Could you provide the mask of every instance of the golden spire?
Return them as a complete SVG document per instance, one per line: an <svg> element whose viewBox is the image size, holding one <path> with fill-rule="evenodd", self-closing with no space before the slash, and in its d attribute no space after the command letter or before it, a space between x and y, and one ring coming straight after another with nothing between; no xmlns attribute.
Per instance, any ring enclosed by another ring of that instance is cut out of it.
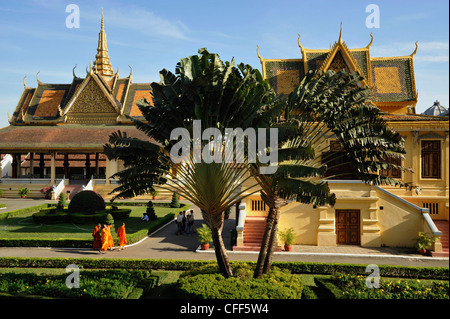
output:
<svg viewBox="0 0 450 319"><path fill-rule="evenodd" d="M106 34L104 30L104 25L103 10L102 8L101 29L99 35L98 45L96 58L93 69L99 74L103 75L112 76L114 73L114 71L109 60L108 50L107 45Z"/></svg>

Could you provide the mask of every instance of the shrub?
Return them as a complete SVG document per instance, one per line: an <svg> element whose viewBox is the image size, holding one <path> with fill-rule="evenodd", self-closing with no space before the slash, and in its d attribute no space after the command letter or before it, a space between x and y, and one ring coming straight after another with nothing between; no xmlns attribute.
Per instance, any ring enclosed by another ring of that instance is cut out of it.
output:
<svg viewBox="0 0 450 319"><path fill-rule="evenodd" d="M112 225L114 224L114 220L113 216L109 213L105 215L102 222L107 225Z"/></svg>
<svg viewBox="0 0 450 319"><path fill-rule="evenodd" d="M241 264L239 269L235 272L237 277L225 278L220 274L216 273L199 274L193 276L189 275L183 276L179 279L177 287L180 297L187 298L217 299L300 299L302 294L303 286L298 276L292 274L286 270L281 270L275 267L268 275L265 275L260 279L251 278L253 272L249 266Z"/></svg>
<svg viewBox="0 0 450 319"><path fill-rule="evenodd" d="M419 280L394 280L381 278L379 284L380 284L379 288L367 288L366 283L366 276L359 276L343 274L333 276L330 282L340 289L340 294L334 293L338 298L355 299L449 299L449 283L446 281L436 281L431 283L424 283Z"/></svg>
<svg viewBox="0 0 450 319"><path fill-rule="evenodd" d="M105 210L106 206L104 200L100 195L93 191L86 190L78 193L74 196L69 205L69 214L82 212L85 213L93 213L99 211Z"/></svg>
<svg viewBox="0 0 450 319"><path fill-rule="evenodd" d="M65 282L67 275L46 275L5 273L0 275L0 292L8 293L13 296L24 296L28 295L43 296L57 298L110 298L118 299L133 298L138 298L145 288L147 290L154 288L158 282L158 277L151 274L149 271L130 270L103 270L99 271L80 271L80 289L68 289Z"/></svg>
<svg viewBox="0 0 450 319"><path fill-rule="evenodd" d="M63 209L66 205L66 197L64 193L62 193L59 195L59 199L57 205L57 209Z"/></svg>
<svg viewBox="0 0 450 319"><path fill-rule="evenodd" d="M118 220L125 219L129 217L131 212L131 209L121 209L117 208L115 209L110 210L106 211L113 217L113 220Z"/></svg>
<svg viewBox="0 0 450 319"><path fill-rule="evenodd" d="M153 202L151 201L150 200L147 204L147 207L146 212L149 218L149 220L156 220L157 218L157 216L155 210L153 206Z"/></svg>
<svg viewBox="0 0 450 319"><path fill-rule="evenodd" d="M68 211L62 210L64 211L59 211L54 208L46 208L32 215L33 221L40 224L42 223L49 224L64 223L69 221L69 216L67 212Z"/></svg>
<svg viewBox="0 0 450 319"><path fill-rule="evenodd" d="M178 199L178 195L175 191L172 196L172 200L170 204L170 207L175 208L180 208L180 204Z"/></svg>

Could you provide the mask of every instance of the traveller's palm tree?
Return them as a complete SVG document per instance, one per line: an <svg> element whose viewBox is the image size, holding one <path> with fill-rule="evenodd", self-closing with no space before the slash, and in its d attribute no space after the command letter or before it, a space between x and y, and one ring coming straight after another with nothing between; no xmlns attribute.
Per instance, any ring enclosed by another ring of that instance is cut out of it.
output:
<svg viewBox="0 0 450 319"><path fill-rule="evenodd" d="M223 223L223 212L251 193L241 189L242 182L247 178L245 162L238 167L233 163L196 163L188 160L186 164L172 162L169 157L170 149L178 142L170 139L171 132L177 128L185 128L190 134L190 144L199 143L204 146L210 141L193 140L194 134L193 128L194 120L199 120L203 129L212 127L219 129L223 137L225 128L267 127L271 115L280 111L281 105L273 102L270 107L261 107L275 99L274 92L258 71L245 64L235 66L234 61L223 63L216 54L211 54L203 48L200 54L183 59L177 64L176 75L164 69L160 72L161 82L151 84L153 99L153 106L146 101L140 101L138 105L146 121L134 120L135 126L157 142L159 146L126 137L118 133L110 137L110 143L105 146L105 153L111 158L125 159L126 170L118 173L121 184L116 190L125 196L136 195L151 191L154 185L163 182L167 175L171 177L167 184L159 186L170 188L191 201L201 209L204 220L212 230L216 255L221 272L227 277L232 275L231 269L221 235ZM135 151L139 158L132 158ZM192 160L192 153L187 157Z"/></svg>
<svg viewBox="0 0 450 319"><path fill-rule="evenodd" d="M276 173L271 175L260 175L256 164L252 171L262 188L262 198L269 207L266 229L255 272L257 278L269 270L274 246L277 236L277 224L281 207L287 204L288 200L296 200L303 203L322 205L327 204L334 205L336 198L328 186L327 179L340 176L327 174L336 160L336 155L323 157L323 153L329 153L330 147L327 138L334 137L341 143L343 151L337 155L346 157L339 165L348 164L354 168L355 173L361 180L375 184L402 184L397 180L377 174L380 169L403 169L387 160L388 157L399 158L404 154L404 141L398 133L392 131L381 118L379 109L370 104L371 92L369 88L358 86L361 79L360 75L329 71L317 73L310 72L289 96L286 102L285 121L278 125L284 130L279 130L278 169Z"/></svg>

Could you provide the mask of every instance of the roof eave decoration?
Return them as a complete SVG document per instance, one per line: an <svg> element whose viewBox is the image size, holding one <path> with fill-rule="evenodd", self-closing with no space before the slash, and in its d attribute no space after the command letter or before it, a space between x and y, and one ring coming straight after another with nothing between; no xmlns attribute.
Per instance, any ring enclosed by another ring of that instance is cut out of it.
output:
<svg viewBox="0 0 450 319"><path fill-rule="evenodd" d="M319 69L319 71L325 71L329 68L337 53L341 52L347 65L350 69L359 73L363 78L364 74L358 64L356 60L353 56L346 44L345 41L342 41L342 21L341 23L340 32L338 42L335 42L326 58ZM368 81L364 78L361 82L362 85L368 86Z"/></svg>

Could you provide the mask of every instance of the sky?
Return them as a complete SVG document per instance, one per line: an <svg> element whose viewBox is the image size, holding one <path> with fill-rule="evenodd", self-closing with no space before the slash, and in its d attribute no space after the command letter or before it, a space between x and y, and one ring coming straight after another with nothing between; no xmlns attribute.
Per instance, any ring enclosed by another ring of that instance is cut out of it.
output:
<svg viewBox="0 0 450 319"><path fill-rule="evenodd" d="M71 83L73 67L77 76L84 77L91 61L95 60L102 9L103 8L110 60L115 71L119 69L120 77L126 77L130 72L129 64L133 69L133 83L159 82L159 71L163 69L174 71L177 63L181 58L197 54L200 47L219 54L222 60L229 61L234 57L237 63L243 62L261 70L261 65L256 50L258 44L261 57L269 59L298 59L302 56L296 39L300 33L302 46L311 49L327 49L338 40L341 21L343 25L343 39L350 49L365 47L370 41L371 31L374 38L370 53L372 57L406 56L413 52L418 40L418 50L414 58L415 78L418 95L417 113L422 113L437 100L445 107L449 108L449 2L445 0L418 1L414 0L376 1L351 0L327 1L279 0L275 1L259 0L163 0L132 1L108 0L67 1L61 0L26 0L10 1L0 0L0 127L9 126L7 112L12 115L23 90L23 77L29 87L37 87L36 75L40 70L39 79L45 83ZM74 28L73 12L71 3L79 8L79 26ZM376 6L377 10L373 10L371 4Z"/></svg>

